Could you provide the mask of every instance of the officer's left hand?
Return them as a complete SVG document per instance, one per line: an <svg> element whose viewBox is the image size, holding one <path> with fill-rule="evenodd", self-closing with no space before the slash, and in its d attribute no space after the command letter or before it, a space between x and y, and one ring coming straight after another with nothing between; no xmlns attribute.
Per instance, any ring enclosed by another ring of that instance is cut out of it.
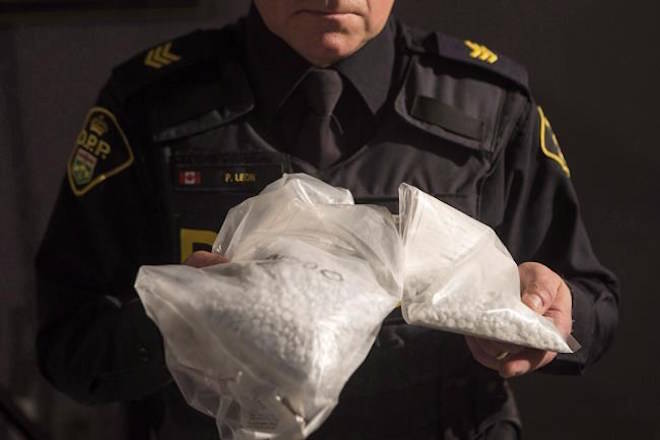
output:
<svg viewBox="0 0 660 440"><path fill-rule="evenodd" d="M551 319L565 339L570 333L572 328L572 297L568 287L561 277L544 265L533 262L520 264L519 269L521 284L521 296L524 303L538 313ZM483 365L499 372L502 377L507 378L524 374L542 367L550 362L556 357L556 353L496 342L479 338L466 336L466 342L474 358Z"/></svg>
<svg viewBox="0 0 660 440"><path fill-rule="evenodd" d="M227 258L218 254L206 251L195 251L181 264L185 265L200 268L230 262Z"/></svg>

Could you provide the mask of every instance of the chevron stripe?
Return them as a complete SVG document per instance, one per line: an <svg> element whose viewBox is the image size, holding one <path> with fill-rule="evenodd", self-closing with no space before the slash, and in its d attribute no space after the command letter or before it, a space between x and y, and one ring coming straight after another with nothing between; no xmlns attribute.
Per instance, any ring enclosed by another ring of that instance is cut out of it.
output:
<svg viewBox="0 0 660 440"><path fill-rule="evenodd" d="M467 47L471 50L470 57L492 64L496 62L499 58L495 53L490 50L485 46L466 40L465 43Z"/></svg>
<svg viewBox="0 0 660 440"><path fill-rule="evenodd" d="M172 62L180 61L181 57L170 52L172 44L171 41L164 46L162 53L163 58L164 58Z"/></svg>
<svg viewBox="0 0 660 440"><path fill-rule="evenodd" d="M150 50L147 54L144 61L144 65L157 69L159 69L170 64L181 60L181 57L171 52L172 43L170 42L163 45L158 46Z"/></svg>

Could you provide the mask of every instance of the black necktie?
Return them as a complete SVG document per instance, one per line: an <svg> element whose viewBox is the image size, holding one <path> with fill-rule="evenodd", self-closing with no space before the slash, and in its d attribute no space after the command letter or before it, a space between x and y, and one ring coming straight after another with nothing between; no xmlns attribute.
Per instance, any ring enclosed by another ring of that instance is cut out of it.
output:
<svg viewBox="0 0 660 440"><path fill-rule="evenodd" d="M312 69L307 74L299 86L305 98L308 109L301 126L296 153L301 157L321 169L328 167L337 161L341 155L340 147L342 130L333 112L343 89L342 79L337 71L329 69Z"/></svg>

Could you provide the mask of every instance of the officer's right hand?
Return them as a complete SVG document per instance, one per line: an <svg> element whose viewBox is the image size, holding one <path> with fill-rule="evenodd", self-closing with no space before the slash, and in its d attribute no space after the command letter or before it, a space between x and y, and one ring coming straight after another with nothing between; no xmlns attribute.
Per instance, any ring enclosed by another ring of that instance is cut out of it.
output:
<svg viewBox="0 0 660 440"><path fill-rule="evenodd" d="M552 320L564 339L572 332L572 294L567 284L560 276L545 265L535 262L527 262L519 265L521 296L522 301L534 311ZM538 369L548 364L556 357L557 353L507 344L470 336L465 336L466 342L474 358L485 367L498 371L502 377L507 378L524 374Z"/></svg>
<svg viewBox="0 0 660 440"><path fill-rule="evenodd" d="M187 258L185 260L182 264L194 267L199 268L210 266L218 264L225 263L229 262L229 259L221 255L215 253L204 251L196 251Z"/></svg>

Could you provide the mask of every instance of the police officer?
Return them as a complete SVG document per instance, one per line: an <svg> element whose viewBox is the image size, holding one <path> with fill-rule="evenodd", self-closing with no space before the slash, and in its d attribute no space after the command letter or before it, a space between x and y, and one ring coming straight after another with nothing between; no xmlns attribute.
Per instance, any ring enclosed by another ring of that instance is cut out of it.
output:
<svg viewBox="0 0 660 440"><path fill-rule="evenodd" d="M547 116L531 97L524 68L478 43L409 28L390 16L394 0L256 0L246 19L220 30L200 31L157 45L116 68L87 117L74 148L57 204L37 259L40 311L38 350L41 369L54 386L81 402L131 401L133 412L159 438L218 438L213 420L187 407L165 367L161 336L138 300L132 286L139 265L183 262L197 267L226 261L206 251L228 209L287 172L305 172L352 191L358 202L382 204L396 210L398 184L408 182L492 226L519 264L523 302L554 321L564 335L573 334L583 345L576 354L559 355L404 325L399 312L389 316L370 354L345 387L337 408L312 439L519 439L520 421L505 378L534 371L577 374L601 357L611 341L617 321L618 292L615 278L595 258L583 225L569 169Z"/></svg>

